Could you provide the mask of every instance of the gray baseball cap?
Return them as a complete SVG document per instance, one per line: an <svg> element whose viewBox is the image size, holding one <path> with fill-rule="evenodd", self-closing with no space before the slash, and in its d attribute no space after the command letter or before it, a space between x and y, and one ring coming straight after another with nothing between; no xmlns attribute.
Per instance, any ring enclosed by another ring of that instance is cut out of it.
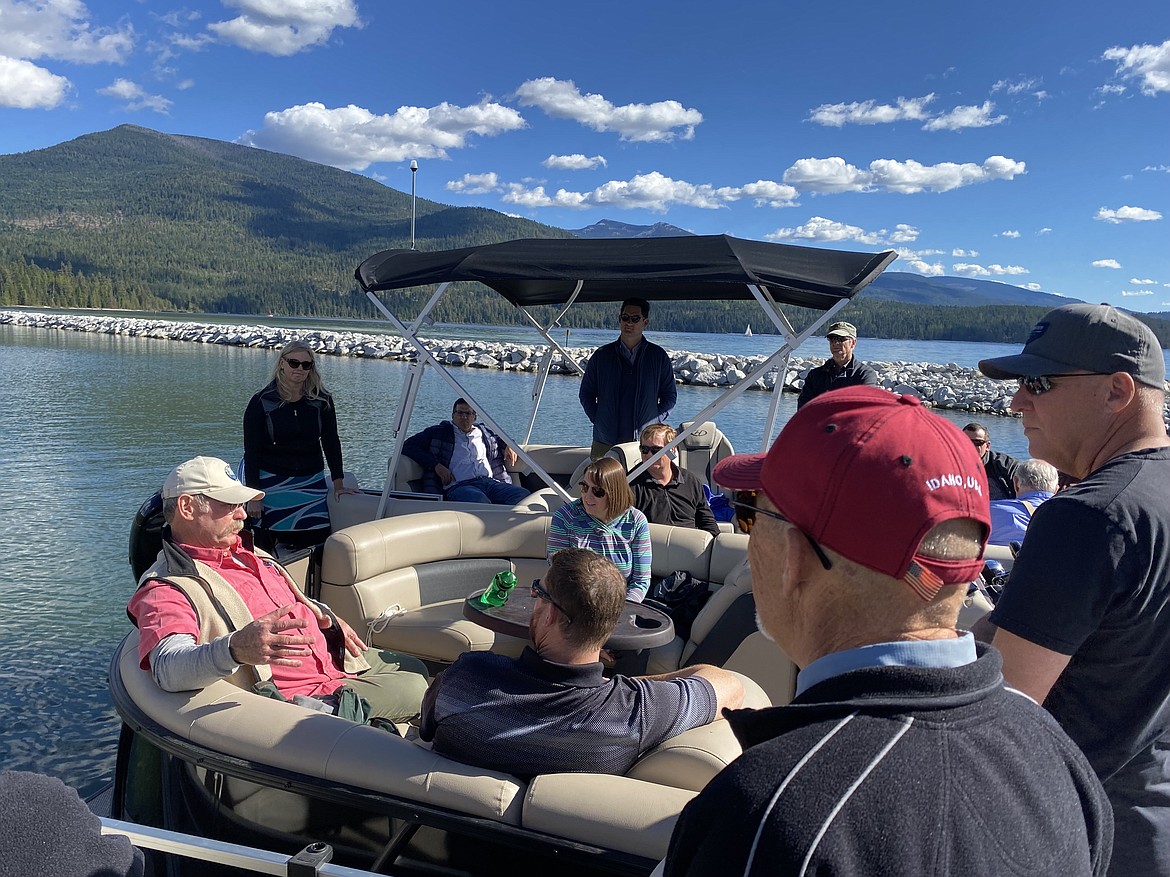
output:
<svg viewBox="0 0 1170 877"><path fill-rule="evenodd" d="M843 321L840 321L830 324L825 333L826 336L833 335L845 336L856 340L858 336L857 328L853 324Z"/></svg>
<svg viewBox="0 0 1170 877"><path fill-rule="evenodd" d="M1020 354L981 360L978 369L989 378L1004 380L1026 376L1057 375L1084 371L1103 374L1126 372L1138 382L1162 389L1165 381L1165 363L1160 343L1152 330L1136 318L1109 305L1074 304L1055 309L1045 314L1034 327Z"/></svg>

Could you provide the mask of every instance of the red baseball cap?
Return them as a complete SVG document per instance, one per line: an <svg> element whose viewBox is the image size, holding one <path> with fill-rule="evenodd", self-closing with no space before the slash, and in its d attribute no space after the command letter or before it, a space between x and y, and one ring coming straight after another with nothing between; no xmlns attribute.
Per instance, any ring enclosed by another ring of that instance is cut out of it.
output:
<svg viewBox="0 0 1170 877"><path fill-rule="evenodd" d="M923 600L932 600L942 586L976 580L982 569L982 559L947 560L918 554L921 541L932 528L947 520L970 517L983 525L982 545L986 544L991 525L987 481L981 458L971 442L956 425L924 408L916 397L896 395L878 387L859 386L824 393L803 406L788 422L767 454L736 455L723 459L713 470L714 481L735 490L763 490L782 516L824 546L865 567L907 582Z"/></svg>

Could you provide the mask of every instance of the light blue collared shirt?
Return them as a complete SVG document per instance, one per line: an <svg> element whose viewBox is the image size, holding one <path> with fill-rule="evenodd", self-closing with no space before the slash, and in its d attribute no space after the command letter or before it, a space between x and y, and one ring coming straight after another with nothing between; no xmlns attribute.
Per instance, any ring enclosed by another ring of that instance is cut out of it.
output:
<svg viewBox="0 0 1170 877"><path fill-rule="evenodd" d="M814 661L798 673L796 691L798 696L813 685L853 670L882 666L898 666L944 668L955 668L974 662L977 657L974 636L968 630L954 639L902 641L872 644L826 655Z"/></svg>

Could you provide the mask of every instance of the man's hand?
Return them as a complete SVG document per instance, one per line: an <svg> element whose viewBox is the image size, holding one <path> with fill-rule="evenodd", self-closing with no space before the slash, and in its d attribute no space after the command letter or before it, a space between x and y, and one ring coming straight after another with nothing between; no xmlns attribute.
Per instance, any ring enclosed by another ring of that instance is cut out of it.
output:
<svg viewBox="0 0 1170 877"><path fill-rule="evenodd" d="M367 649L367 645L345 621L338 616L337 618L338 628L343 635L343 640L347 651L355 657L359 656ZM323 629L332 626L333 618L327 613L320 618L320 624Z"/></svg>
<svg viewBox="0 0 1170 877"><path fill-rule="evenodd" d="M434 466L434 471L439 478L442 485L446 486L454 482L455 480L454 476L450 469L440 463L439 463Z"/></svg>
<svg viewBox="0 0 1170 877"><path fill-rule="evenodd" d="M333 479L333 484L335 499L340 499L343 495L360 493L359 490L345 486L343 479Z"/></svg>
<svg viewBox="0 0 1170 877"><path fill-rule="evenodd" d="M517 463L518 457L515 451L511 446L505 445L503 454L503 458L506 466L510 468L515 467Z"/></svg>
<svg viewBox="0 0 1170 877"><path fill-rule="evenodd" d="M258 619L231 635L229 649L233 660L240 664L255 666L274 665L297 667L302 666L299 658L311 655L312 636L284 633L306 627L307 623L304 619L288 617L295 605L289 603Z"/></svg>

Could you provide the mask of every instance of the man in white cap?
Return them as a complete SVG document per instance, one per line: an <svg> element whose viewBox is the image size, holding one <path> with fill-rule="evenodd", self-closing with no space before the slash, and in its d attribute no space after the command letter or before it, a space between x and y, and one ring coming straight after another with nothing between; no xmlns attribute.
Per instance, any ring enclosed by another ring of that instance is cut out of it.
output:
<svg viewBox="0 0 1170 877"><path fill-rule="evenodd" d="M194 690L225 677L242 687L362 721L378 718L403 722L418 715L428 680L424 665L416 659L387 651L369 650L355 632L321 605L307 599L286 572L265 554L255 552L243 533L246 502L263 497L263 492L240 484L230 466L221 459L200 456L182 463L168 475L162 489L164 519L163 547L154 565L144 573L127 610L140 632L139 653L142 668L150 670L160 686L167 691ZM326 643L326 631L335 631L336 644Z"/></svg>
<svg viewBox="0 0 1170 877"><path fill-rule="evenodd" d="M831 355L825 363L810 370L798 397L797 406L799 408L822 393L845 387L862 385L876 386L880 383L876 372L864 363L856 360L853 355L857 340L857 328L851 323L843 321L831 323L826 333Z"/></svg>
<svg viewBox="0 0 1170 877"><path fill-rule="evenodd" d="M1105 794L1086 760L1052 718L1028 698L1004 687L999 654L955 627L970 582L980 573L989 524L986 478L975 448L955 425L923 408L917 399L863 386L827 393L795 413L767 454L735 455L720 462L713 475L725 488L762 491L749 543L758 625L800 668L795 699L788 706L724 712L745 750L681 812L663 869L666 875L860 874L920 877L935 875L1061 877L1104 874L1110 853L1111 815Z"/></svg>
<svg viewBox="0 0 1170 877"><path fill-rule="evenodd" d="M1108 305L1075 304L1052 310L1039 320L1020 354L984 360L978 366L987 377L1019 381L1011 407L1021 415L1031 454L1080 482L1037 507L1008 583L989 621L998 627L992 643L1003 653L1006 681L1045 706L1083 750L1105 786L1115 813L1116 837L1111 875L1170 875L1170 444L1163 419L1165 364L1160 342L1148 325Z"/></svg>

